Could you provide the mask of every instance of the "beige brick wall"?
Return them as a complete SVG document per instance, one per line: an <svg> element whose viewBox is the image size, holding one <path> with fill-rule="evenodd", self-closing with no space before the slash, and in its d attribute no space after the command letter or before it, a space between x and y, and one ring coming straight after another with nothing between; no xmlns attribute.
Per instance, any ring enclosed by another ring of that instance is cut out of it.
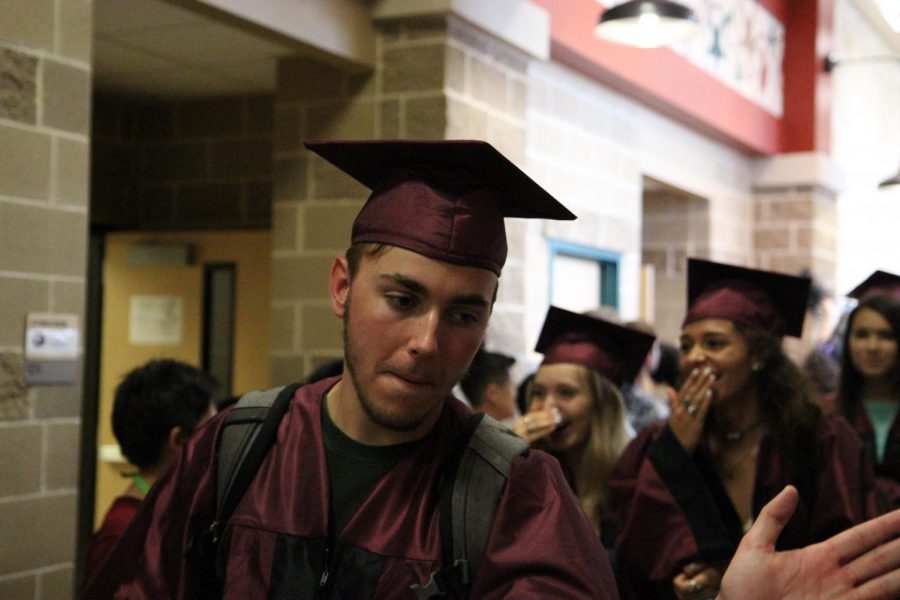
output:
<svg viewBox="0 0 900 600"><path fill-rule="evenodd" d="M341 357L341 323L332 314L327 293L328 276L334 258L343 253L349 242L351 224L369 191L302 147L305 139L417 138L424 139L443 138L447 127L447 101L443 92L447 29L445 18L384 23L379 28L375 71L356 74L306 59L287 59L280 62L274 112L272 332L272 382L281 383L299 380L326 360Z"/></svg>
<svg viewBox="0 0 900 600"><path fill-rule="evenodd" d="M529 167L538 180L580 216L576 223L530 225L527 263L529 287L525 334L535 339L543 315L535 307L546 304L545 257L547 236L620 253L620 314L627 319L638 317L640 293L639 276L642 261L656 265L654 328L662 339L676 340L685 308L684 266L686 256L700 256L740 264L753 264L753 192L754 160L696 132L558 64L534 62L529 65L527 106Z"/></svg>
<svg viewBox="0 0 900 600"><path fill-rule="evenodd" d="M837 271L838 231L836 198L834 193L819 186L799 186L790 188L760 189L756 191L754 241L759 268L796 274L802 269L809 269L815 278L827 289L835 289Z"/></svg>
<svg viewBox="0 0 900 600"><path fill-rule="evenodd" d="M95 99L93 149L92 223L118 229L153 230L266 227L270 225L273 170L273 100L271 96L255 95L150 102L112 96L101 96Z"/></svg>
<svg viewBox="0 0 900 600"><path fill-rule="evenodd" d="M710 213L708 200L668 191L646 191L643 196L642 263L653 265L655 276L655 328L669 340L675 339L685 311L686 285L686 262L688 257L709 257Z"/></svg>
<svg viewBox="0 0 900 600"><path fill-rule="evenodd" d="M88 166L89 158L91 7L90 0L9 0L3 3L3 16L0 20L0 299L0 454L4 457L0 471L0 597L22 599L68 599L73 597L73 563L75 559L78 455L81 422L81 393L79 387L24 388L22 351L25 316L30 312L52 311L84 315L84 307L88 213Z"/></svg>

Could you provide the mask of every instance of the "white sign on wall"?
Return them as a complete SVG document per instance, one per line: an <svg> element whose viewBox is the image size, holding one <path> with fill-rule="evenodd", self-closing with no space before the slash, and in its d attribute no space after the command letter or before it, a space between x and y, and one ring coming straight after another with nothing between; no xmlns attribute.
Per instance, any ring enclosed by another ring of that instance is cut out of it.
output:
<svg viewBox="0 0 900 600"><path fill-rule="evenodd" d="M25 342L25 377L26 385L73 385L77 383L80 351L80 339L79 320L77 315L52 313L29 313L26 317Z"/></svg>
<svg viewBox="0 0 900 600"><path fill-rule="evenodd" d="M133 345L180 345L182 341L183 311L183 299L179 296L155 295L136 295L130 297L129 314L129 343Z"/></svg>

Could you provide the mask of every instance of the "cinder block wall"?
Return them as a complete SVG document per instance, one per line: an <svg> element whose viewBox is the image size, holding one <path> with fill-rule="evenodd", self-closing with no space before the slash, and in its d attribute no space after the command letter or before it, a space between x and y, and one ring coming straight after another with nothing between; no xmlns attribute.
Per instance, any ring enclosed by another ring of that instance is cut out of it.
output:
<svg viewBox="0 0 900 600"><path fill-rule="evenodd" d="M0 457L0 599L72 599L81 400L80 388L70 387L26 389L23 384L23 334L26 313L51 311L84 315L87 247L90 96L91 6L90 0L9 0L3 3L0 21Z"/></svg>
<svg viewBox="0 0 900 600"><path fill-rule="evenodd" d="M327 293L328 276L334 257L346 251L352 222L369 191L303 148L303 139L413 138L417 139L476 138L490 140L521 164L524 146L522 59L511 65L502 58L487 58L499 48L449 17L396 21L380 24L374 73L350 73L306 60L284 61L279 67L275 111L275 160L273 228L272 328L272 381L278 384L299 379L327 359L341 357L341 323L333 316ZM511 254L520 253L513 235ZM501 299L514 293L502 288ZM503 282L514 278L504 271ZM473 77L480 83L468 86Z"/></svg>
<svg viewBox="0 0 900 600"><path fill-rule="evenodd" d="M156 230L269 227L271 216L273 165L272 160L273 98L266 95L255 95L149 102L114 96L98 96L94 104L92 223L115 229Z"/></svg>
<svg viewBox="0 0 900 600"><path fill-rule="evenodd" d="M754 236L758 267L781 272L796 274L802 269L809 269L816 279L828 289L834 289L837 263L837 214L836 195L831 191L812 184L795 187L757 190L755 206L755 225Z"/></svg>

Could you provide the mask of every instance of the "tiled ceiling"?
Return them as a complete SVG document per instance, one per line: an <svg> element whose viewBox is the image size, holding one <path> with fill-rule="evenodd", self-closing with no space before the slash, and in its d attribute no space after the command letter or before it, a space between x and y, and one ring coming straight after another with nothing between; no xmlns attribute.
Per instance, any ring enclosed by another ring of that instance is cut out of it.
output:
<svg viewBox="0 0 900 600"><path fill-rule="evenodd" d="M99 91L166 97L202 96L270 92L275 89L276 58L293 53L294 49L263 38L235 27L160 0L94 0L94 48L93 71L95 89Z"/></svg>

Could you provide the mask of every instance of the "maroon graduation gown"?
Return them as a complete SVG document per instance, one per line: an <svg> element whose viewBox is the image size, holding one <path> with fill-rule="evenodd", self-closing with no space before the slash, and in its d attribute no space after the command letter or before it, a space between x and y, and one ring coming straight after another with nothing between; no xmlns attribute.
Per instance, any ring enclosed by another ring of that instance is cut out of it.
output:
<svg viewBox="0 0 900 600"><path fill-rule="evenodd" d="M142 500L131 496L119 496L113 502L106 514L100 528L93 535L85 562L84 575L85 581L89 580L97 571L103 560L126 530L140 507Z"/></svg>
<svg viewBox="0 0 900 600"><path fill-rule="evenodd" d="M414 598L410 585L425 582L432 571L440 568L441 550L438 513L442 458L460 433L469 411L460 401L447 397L435 428L379 482L328 550L329 483L319 414L323 395L338 379L332 378L299 389L278 431L278 440L228 523L217 558L225 571L223 599L267 598ZM472 590L472 598L618 598L607 556L554 459L536 450L513 462ZM154 486L136 518L98 575L87 587L83 598L189 599L201 597L204 575L182 556L193 535L209 526L215 511L215 457L223 416L219 416L192 436L173 468ZM329 574L323 588L319 586L327 562Z"/></svg>
<svg viewBox="0 0 900 600"><path fill-rule="evenodd" d="M877 462L877 456L875 448L875 437L874 428L864 408L860 407L851 423L875 465L878 485L885 496L890 508L900 508L900 409L896 413L889 430L883 456L881 462Z"/></svg>
<svg viewBox="0 0 900 600"><path fill-rule="evenodd" d="M889 429L883 456L881 462L877 460L875 435L874 428L863 405L859 405L850 423L856 431L866 451L875 466L876 481L885 499L886 505L891 509L900 508L900 410L897 411ZM822 399L823 409L834 414L840 414L837 404L836 395L832 394Z"/></svg>
<svg viewBox="0 0 900 600"><path fill-rule="evenodd" d="M690 457L665 423L641 432L626 449L610 475L609 484L615 508L610 520L618 529L617 556L623 576L635 598L674 598L672 579L690 561L728 561L736 549L743 532L742 525L722 483L715 472L708 451L702 446ZM789 479L789 466L768 437L763 440L758 458L753 501L754 518L766 503L791 482L801 491L801 501L777 542L778 549L791 549L817 542L880 513L882 507L875 486L872 467L856 435L844 420L833 416L823 416L816 431L815 454L802 469L806 475L796 480Z"/></svg>

